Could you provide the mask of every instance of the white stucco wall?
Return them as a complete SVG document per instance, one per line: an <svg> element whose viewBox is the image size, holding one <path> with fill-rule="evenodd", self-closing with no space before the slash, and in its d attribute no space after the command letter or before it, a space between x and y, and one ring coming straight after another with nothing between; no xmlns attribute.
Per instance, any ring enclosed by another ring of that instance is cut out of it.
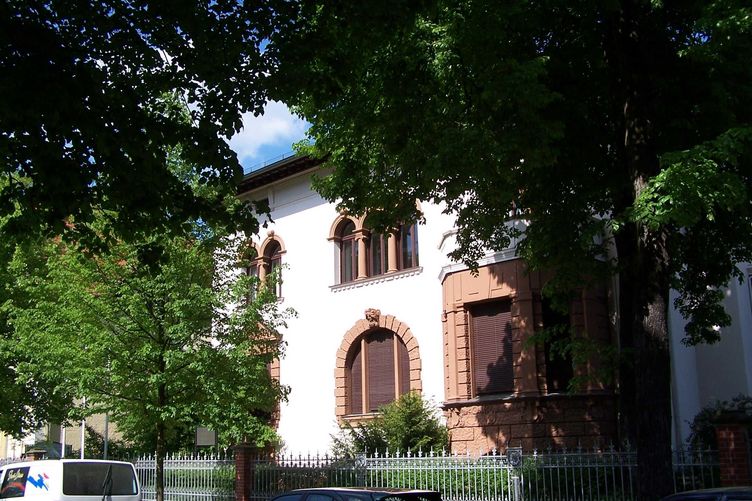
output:
<svg viewBox="0 0 752 501"><path fill-rule="evenodd" d="M734 279L729 283L724 301L724 306L733 319L732 325L721 329L721 339L717 344L691 347L684 346L680 341L684 336L685 321L673 307L669 313L669 323L671 335L672 380L672 397L674 425L674 440L677 444L685 441L689 434L689 424L696 414L705 406L718 400L728 400L739 394L752 395L752 297L750 297L750 276L752 272L752 266L746 263L739 265L746 279L741 283ZM676 297L676 293L672 291L671 302Z"/></svg>
<svg viewBox="0 0 752 501"><path fill-rule="evenodd" d="M345 333L371 308L379 309L383 315L392 315L409 327L419 343L422 372L423 394L439 404L444 399L443 346L441 319L441 275L464 267L447 259L446 253L454 247L453 218L442 213L439 207L422 202L427 224L418 227L420 272L390 280L368 282L364 285L335 290L337 262L335 244L327 240L331 227L338 215L334 206L310 189L310 173L295 176L251 192L252 199L268 198L274 222L260 232L258 244L271 229L284 242L286 253L282 258L286 266L282 288L283 306L293 308L299 313L282 332L288 350L280 365L281 381L292 389L289 401L282 404L279 429L288 453L324 452L329 448L330 438L338 429L335 417L335 358ZM683 442L689 434L689 422L703 406L717 399L728 399L740 393L752 394L752 300L749 286L752 265L744 264L739 267L745 274L745 283L729 283L725 305L734 319L733 325L723 330L720 343L712 346L685 347L682 343L685 322L676 310L669 310L672 366L672 397L675 444ZM506 259L509 251L488 256L489 262Z"/></svg>
<svg viewBox="0 0 752 501"><path fill-rule="evenodd" d="M336 354L346 333L364 314L367 308L378 308L383 315L392 315L409 327L419 343L422 372L423 395L438 403L444 400L443 381L443 342L441 320L441 285L438 280L439 272L447 257L438 249L443 233L451 228L451 219L433 205L422 203L427 224L418 226L420 272L381 282L369 282L362 286L337 290L331 288L336 282L336 244L327 240L331 227L338 215L333 204L328 203L310 189L310 175L302 175L270 186L253 194L254 198L268 197L274 222L259 237L262 241L271 229L284 243L286 252L281 260L288 267L284 271L282 288L283 306L294 308L298 314L283 331L283 338L287 345L286 354L280 364L280 379L292 389L287 403L282 403L279 430L289 453L325 452L329 448L330 438L338 429L335 417L335 370Z"/></svg>

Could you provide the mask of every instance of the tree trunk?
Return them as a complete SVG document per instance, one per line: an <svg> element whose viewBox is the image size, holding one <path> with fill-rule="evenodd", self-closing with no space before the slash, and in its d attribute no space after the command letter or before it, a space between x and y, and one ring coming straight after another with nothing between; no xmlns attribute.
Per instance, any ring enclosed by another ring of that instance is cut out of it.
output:
<svg viewBox="0 0 752 501"><path fill-rule="evenodd" d="M643 238L617 238L617 244L622 271L620 275L620 303L626 307L621 312L623 345L629 343L625 348L632 349L631 366L622 375L620 390L625 393L620 400L625 406L634 406L623 410L627 421L625 428L634 435L630 437L637 449L638 477L638 495L640 499L658 499L672 492L673 488L671 449L670 361L667 322L667 312L668 282L661 277L664 267L661 260L652 258L654 249L644 241L654 240L651 232L642 231ZM628 236L637 236L637 232L627 231Z"/></svg>
<svg viewBox="0 0 752 501"><path fill-rule="evenodd" d="M617 250L620 268L619 293L622 319L620 323L622 344L632 349L632 372L628 369L622 373L622 409L627 420L625 429L634 434L638 463L637 485L639 499L658 499L672 492L670 368L667 316L669 285L669 258L666 246L667 229L646 227L629 221L616 238ZM660 172L655 115L661 94L653 85L673 57L660 21L649 0L623 0L612 21L610 37L607 43L607 57L623 99L623 135L621 191L616 209L619 216L624 216L645 188L650 179Z"/></svg>
<svg viewBox="0 0 752 501"><path fill-rule="evenodd" d="M156 425L156 485L155 489L156 495L156 501L164 501L164 461L166 453L165 434L165 424L163 420L159 419ZM158 398L159 400L163 399L165 393L164 384L160 384L158 391L159 395Z"/></svg>

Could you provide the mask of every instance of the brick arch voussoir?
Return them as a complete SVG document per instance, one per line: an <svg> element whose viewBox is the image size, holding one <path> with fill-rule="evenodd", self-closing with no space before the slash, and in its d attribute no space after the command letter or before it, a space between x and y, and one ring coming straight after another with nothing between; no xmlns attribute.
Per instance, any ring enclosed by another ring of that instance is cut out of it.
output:
<svg viewBox="0 0 752 501"><path fill-rule="evenodd" d="M352 347L361 337L369 332L379 329L389 330L400 338L408 350L410 391L422 392L421 368L419 344L408 325L391 315L382 315L376 310L368 310L367 315L368 319L360 319L347 331L337 351L335 377L336 418L340 421L346 414L347 389L346 378L346 359ZM377 316L373 314L368 314L373 311Z"/></svg>

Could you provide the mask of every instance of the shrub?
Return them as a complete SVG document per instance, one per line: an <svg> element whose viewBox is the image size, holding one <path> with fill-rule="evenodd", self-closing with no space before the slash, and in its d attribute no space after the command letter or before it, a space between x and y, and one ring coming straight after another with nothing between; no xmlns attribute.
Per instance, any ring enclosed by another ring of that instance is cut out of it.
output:
<svg viewBox="0 0 752 501"><path fill-rule="evenodd" d="M417 451L444 450L448 444L448 433L446 427L441 421L436 408L429 402L425 400L416 392L410 392L380 409L380 415L371 420L356 426L346 423L340 434L333 436L332 450L336 457L351 457L357 454L390 451Z"/></svg>
<svg viewBox="0 0 752 501"><path fill-rule="evenodd" d="M690 428L691 432L688 441L691 446L695 448L700 447L709 447L713 449L717 449L717 444L714 421L724 412L743 412L752 418L752 397L740 394L729 401L716 401L705 406L694 418L690 424Z"/></svg>

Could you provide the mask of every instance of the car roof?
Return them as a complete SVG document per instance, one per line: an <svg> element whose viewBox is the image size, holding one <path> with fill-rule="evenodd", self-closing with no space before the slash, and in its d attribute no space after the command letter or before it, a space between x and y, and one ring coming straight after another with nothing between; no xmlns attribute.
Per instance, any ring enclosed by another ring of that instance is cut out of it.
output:
<svg viewBox="0 0 752 501"><path fill-rule="evenodd" d="M384 487L380 488L364 487L323 487L319 488L305 488L292 490L292 492L302 492L325 491L334 491L343 492L347 491L360 492L393 493L436 493L439 491L420 489L400 488Z"/></svg>
<svg viewBox="0 0 752 501"><path fill-rule="evenodd" d="M702 498L711 495L736 494L752 494L752 486L735 486L731 487L723 487L703 489L680 492L664 497L663 500L668 501L672 501L682 499Z"/></svg>
<svg viewBox="0 0 752 501"><path fill-rule="evenodd" d="M377 497L386 497L390 495L398 495L421 496L437 499L440 499L440 494L438 491L422 489L396 488L386 487L375 488L370 487L322 487L318 488L309 488L295 489L281 495L293 493L300 494L322 492L354 493L375 495Z"/></svg>

